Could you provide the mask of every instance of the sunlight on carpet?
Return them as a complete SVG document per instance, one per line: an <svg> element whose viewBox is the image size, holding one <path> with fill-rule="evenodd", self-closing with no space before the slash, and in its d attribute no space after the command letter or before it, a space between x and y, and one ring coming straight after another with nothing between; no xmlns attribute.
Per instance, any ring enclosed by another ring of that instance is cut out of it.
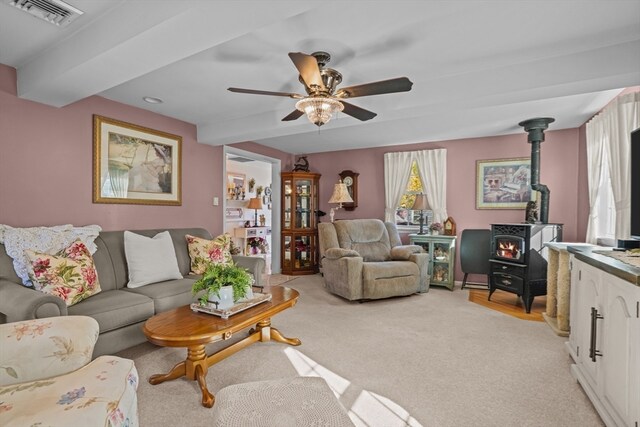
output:
<svg viewBox="0 0 640 427"><path fill-rule="evenodd" d="M413 427L423 427L420 423L407 411L395 402L385 397L366 390L361 390L355 401L347 411L353 423L358 427L366 427L376 425L383 425L389 427L402 427L406 426ZM300 376L315 376L323 378L332 390L338 400L345 393L351 382L319 364L298 350L291 348L285 348L285 353Z"/></svg>
<svg viewBox="0 0 640 427"><path fill-rule="evenodd" d="M469 290L469 301L485 307L520 319L534 321L544 321L542 313L546 311L546 296L540 296L535 298L531 307L531 313L526 313L524 305L521 299L515 294L498 290L492 295L492 301L487 301L488 291L484 290Z"/></svg>

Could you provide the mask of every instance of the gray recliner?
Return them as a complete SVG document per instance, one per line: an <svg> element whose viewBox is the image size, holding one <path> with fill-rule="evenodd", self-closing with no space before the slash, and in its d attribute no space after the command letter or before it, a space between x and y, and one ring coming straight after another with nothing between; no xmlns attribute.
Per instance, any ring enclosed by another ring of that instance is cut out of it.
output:
<svg viewBox="0 0 640 427"><path fill-rule="evenodd" d="M395 224L375 219L360 219L356 220L342 220L331 223L319 223L319 240L322 271L326 288L331 292L350 300L377 299L408 295L419 292L427 292L429 287L428 264L428 256L419 245L402 245Z"/></svg>

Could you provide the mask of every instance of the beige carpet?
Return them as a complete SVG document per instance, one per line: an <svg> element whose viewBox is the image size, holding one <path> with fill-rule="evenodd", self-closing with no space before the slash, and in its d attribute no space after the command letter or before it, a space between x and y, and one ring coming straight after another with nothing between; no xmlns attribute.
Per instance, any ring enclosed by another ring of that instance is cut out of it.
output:
<svg viewBox="0 0 640 427"><path fill-rule="evenodd" d="M579 386L570 375L570 358L564 350L564 339L555 335L545 323L524 321L467 301L468 291L432 289L429 293L360 304L348 302L324 291L321 276L305 276L285 284L298 290L301 296L296 306L274 317L272 324L287 336L301 338L302 346L292 347L277 343L257 343L210 368L207 379L212 392L233 383L307 375L322 375L333 388L357 425L390 427L411 425L436 426L602 426L600 419ZM181 349L157 348L150 344L143 344L119 353L124 357L133 358L140 373L139 405L141 426L171 426L175 425L208 426L211 410L200 406L200 393L196 382L181 379L154 386L145 381L151 374L168 371L173 365L184 359L186 351Z"/></svg>
<svg viewBox="0 0 640 427"><path fill-rule="evenodd" d="M283 284L299 276L294 276L279 274L264 274L262 277L262 282L265 287L271 286L275 286Z"/></svg>

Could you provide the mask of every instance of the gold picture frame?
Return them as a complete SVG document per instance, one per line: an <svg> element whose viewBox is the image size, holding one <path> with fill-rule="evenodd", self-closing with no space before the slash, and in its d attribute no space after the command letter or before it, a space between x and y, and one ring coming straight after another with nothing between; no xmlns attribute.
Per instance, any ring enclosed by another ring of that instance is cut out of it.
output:
<svg viewBox="0 0 640 427"><path fill-rule="evenodd" d="M521 158L486 160L476 160L476 209L510 209L514 210L525 209L528 201L535 200L536 192L531 190L531 171L530 158Z"/></svg>
<svg viewBox="0 0 640 427"><path fill-rule="evenodd" d="M93 159L94 176L93 183L93 203L161 205L181 206L181 155L182 137L94 114L93 119L94 154Z"/></svg>

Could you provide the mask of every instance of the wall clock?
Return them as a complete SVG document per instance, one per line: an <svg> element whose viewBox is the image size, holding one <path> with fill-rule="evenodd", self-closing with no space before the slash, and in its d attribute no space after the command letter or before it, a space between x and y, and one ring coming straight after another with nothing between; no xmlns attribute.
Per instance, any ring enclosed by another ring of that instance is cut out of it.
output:
<svg viewBox="0 0 640 427"><path fill-rule="evenodd" d="M342 181L347 187L348 190L351 197L354 201L353 203L343 203L343 208L348 211L352 211L358 206L357 191L357 185L358 177L359 173L349 170L343 170L339 175Z"/></svg>

